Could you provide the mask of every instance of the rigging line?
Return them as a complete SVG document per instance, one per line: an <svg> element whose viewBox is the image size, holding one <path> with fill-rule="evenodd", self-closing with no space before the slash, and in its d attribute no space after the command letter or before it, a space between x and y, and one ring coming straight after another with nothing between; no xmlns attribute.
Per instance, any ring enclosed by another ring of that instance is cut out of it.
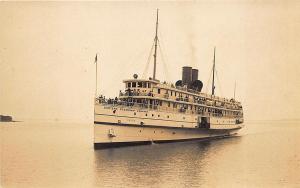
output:
<svg viewBox="0 0 300 188"><path fill-rule="evenodd" d="M144 56L144 54L148 51L145 47L144 50L141 50L140 53L139 53L135 56L133 57L129 65L130 66L134 66L135 67L139 65L140 65L139 59Z"/></svg>
<svg viewBox="0 0 300 188"><path fill-rule="evenodd" d="M147 63L143 72L142 77L142 78L146 78L146 76L148 72L149 66L151 59L152 54L155 42L154 40L152 46L153 47L151 47L149 55L147 59Z"/></svg>
<svg viewBox="0 0 300 188"><path fill-rule="evenodd" d="M221 86L221 82L220 82L217 70L216 69L216 74L217 80L219 85L220 95L223 96L222 87Z"/></svg>
<svg viewBox="0 0 300 188"><path fill-rule="evenodd" d="M170 81L170 78L167 66L166 61L165 63L165 58L162 52L162 48L160 44L160 40L158 40L158 44L161 56L162 62L163 62L163 66L165 70L166 78L167 81Z"/></svg>
<svg viewBox="0 0 300 188"><path fill-rule="evenodd" d="M131 55L126 62L128 62L127 68L128 67L130 67L131 68L130 71L132 72L136 70L136 69L132 69L133 66L135 68L140 64L138 61L138 59L144 55L147 50L148 49L144 48L138 51L140 52L135 54L137 55ZM120 71L118 72L119 76L114 76L112 80L110 80L114 83L118 81L120 77L123 78L128 76L126 75L125 77L125 73L126 74L130 73L126 71ZM117 67L116 69L118 69Z"/></svg>
<svg viewBox="0 0 300 188"><path fill-rule="evenodd" d="M128 59L127 63L128 62L130 63L126 66L132 66L136 64L137 63L137 59L141 57L147 50L145 47L144 49L137 51L140 53L135 53L135 55L132 54Z"/></svg>
<svg viewBox="0 0 300 188"><path fill-rule="evenodd" d="M158 40L158 42L161 42L161 46L160 46L162 51L166 52L165 48L166 49L165 47L163 34L161 33L163 33L162 29L158 31L160 32L159 33L161 40ZM167 62L169 62L168 59L167 55L166 57L165 55L164 58L166 61ZM162 54L163 56L163 53Z"/></svg>
<svg viewBox="0 0 300 188"><path fill-rule="evenodd" d="M130 67L131 72L136 70L136 67L140 64L138 60L139 59L144 55L147 50L148 49L144 48L138 51L140 52L135 54L137 55L131 55L128 61L127 60L128 64L127 67ZM113 76L115 77L111 78L111 82L114 83L118 83L120 79L121 78L123 78L129 76L125 74L129 74L129 72L125 71L118 71L118 76ZM134 69L131 68L133 67ZM117 67L116 69L118 69Z"/></svg>
<svg viewBox="0 0 300 188"><path fill-rule="evenodd" d="M208 81L206 85L206 91L204 92L208 93L208 88L210 84L211 79L212 77L213 67L211 67L210 73Z"/></svg>

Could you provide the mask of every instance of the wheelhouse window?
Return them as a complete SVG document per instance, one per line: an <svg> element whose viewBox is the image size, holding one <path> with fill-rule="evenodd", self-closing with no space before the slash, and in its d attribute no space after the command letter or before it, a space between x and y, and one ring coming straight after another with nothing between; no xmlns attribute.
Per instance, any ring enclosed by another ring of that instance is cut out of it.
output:
<svg viewBox="0 0 300 188"><path fill-rule="evenodd" d="M151 88L151 83L148 83L148 88Z"/></svg>
<svg viewBox="0 0 300 188"><path fill-rule="evenodd" d="M131 82L128 82L127 84L127 88L130 88L131 86Z"/></svg>
<svg viewBox="0 0 300 188"><path fill-rule="evenodd" d="M160 94L160 88L158 88L158 94Z"/></svg>
<svg viewBox="0 0 300 188"><path fill-rule="evenodd" d="M143 84L142 82L143 88L147 88L147 82L143 82Z"/></svg>
<svg viewBox="0 0 300 188"><path fill-rule="evenodd" d="M138 87L141 88L142 86L142 82L138 82Z"/></svg>
<svg viewBox="0 0 300 188"><path fill-rule="evenodd" d="M136 87L136 82L132 82L132 87Z"/></svg>

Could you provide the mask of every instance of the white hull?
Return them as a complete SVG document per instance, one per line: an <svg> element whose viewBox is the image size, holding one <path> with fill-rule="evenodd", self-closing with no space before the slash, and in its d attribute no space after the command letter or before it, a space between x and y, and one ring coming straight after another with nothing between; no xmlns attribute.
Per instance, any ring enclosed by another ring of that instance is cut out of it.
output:
<svg viewBox="0 0 300 188"><path fill-rule="evenodd" d="M135 145L157 143L172 142L179 141L196 140L228 136L238 133L237 132L240 128L222 130L220 129L213 129L191 128L182 128L160 127L154 127L130 125L120 125L100 123L95 122L94 129L94 145L95 149L99 149L103 148L123 146L130 145Z"/></svg>
<svg viewBox="0 0 300 188"><path fill-rule="evenodd" d="M132 145L158 143L180 141L203 139L228 136L235 134L244 125L240 124L236 124L236 119L232 118L216 117L210 117L210 124L209 128L200 128L200 124L201 118L196 114L183 114L146 109L142 110L138 108L121 106L117 107L101 105L95 105L94 130L94 145L95 149Z"/></svg>

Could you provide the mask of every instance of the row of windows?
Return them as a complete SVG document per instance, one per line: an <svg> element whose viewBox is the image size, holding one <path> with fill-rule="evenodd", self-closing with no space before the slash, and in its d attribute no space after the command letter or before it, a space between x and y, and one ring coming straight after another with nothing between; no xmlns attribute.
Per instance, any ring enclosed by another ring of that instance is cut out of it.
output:
<svg viewBox="0 0 300 188"><path fill-rule="evenodd" d="M172 134L176 134L177 133L173 131ZM164 133L164 131L160 131L160 133ZM140 134L142 131L143 130L139 130ZM156 133L155 129L153 132L154 133Z"/></svg>
<svg viewBox="0 0 300 188"><path fill-rule="evenodd" d="M166 91L165 94L167 94L171 96L173 96L173 93L176 98L177 95L177 93L179 97L182 97L183 95L183 93L178 92L170 90L169 92L169 90L165 90ZM164 89L162 89L158 88L157 91L158 95L159 94L162 92L160 91ZM185 97L187 97L188 99L189 95L187 93Z"/></svg>
<svg viewBox="0 0 300 188"><path fill-rule="evenodd" d="M130 87L137 88L135 87L142 88L151 88L151 83L147 82L128 82L126 85L127 88L132 88Z"/></svg>
<svg viewBox="0 0 300 188"><path fill-rule="evenodd" d="M191 98L189 97L194 95L190 95L183 93L170 90L157 88L157 93L159 94L164 93L164 94L177 97L178 96L180 98L189 100L187 99ZM200 97L194 96L193 98L195 102L201 103L201 101L204 101L208 100L204 97ZM216 102L220 102L224 103L221 105L224 106L225 102L223 101L214 101ZM226 98L227 103L226 101L226 104L231 105L231 101L229 104L229 99L228 101ZM164 90L165 92L165 93L163 92Z"/></svg>
<svg viewBox="0 0 300 188"><path fill-rule="evenodd" d="M184 111L189 110L193 111L194 114L194 112L203 113L207 113L205 112L211 113L227 115L242 115L242 112L236 112L218 109L209 108L205 107L200 107L195 105L181 104L175 102L164 102L160 100L158 100L152 102L152 100L150 100L150 105L154 103L154 105L161 106L163 106L163 102L168 108L171 108L171 103L172 103L172 107L176 109L180 109ZM139 99L135 100L134 98L133 102L141 103L146 104L148 104L148 100Z"/></svg>
<svg viewBox="0 0 300 188"><path fill-rule="evenodd" d="M168 115L165 117L170 118L170 116ZM146 112L145 116L149 116L148 115ZM152 118L153 117L156 115L152 114ZM160 114L158 114L157 117L160 117ZM134 115L136 115L136 112L134 112ZM185 117L182 118L185 119Z"/></svg>

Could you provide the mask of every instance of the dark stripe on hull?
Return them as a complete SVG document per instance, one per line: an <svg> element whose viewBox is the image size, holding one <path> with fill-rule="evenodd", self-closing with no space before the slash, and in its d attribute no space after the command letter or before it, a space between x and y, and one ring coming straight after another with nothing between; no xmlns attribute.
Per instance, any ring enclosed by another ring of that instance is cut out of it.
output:
<svg viewBox="0 0 300 188"><path fill-rule="evenodd" d="M230 137L235 135L237 133L230 135L214 136L214 137L196 138L187 139L171 140L160 140L146 141L127 142L118 142L100 143L94 143L94 148L95 150L100 149L114 148L121 147L135 146L142 145L149 145L153 143L170 143L177 142L196 141L204 141L213 140L217 139Z"/></svg>
<svg viewBox="0 0 300 188"><path fill-rule="evenodd" d="M134 142L118 142L102 143L94 143L94 148L95 150L100 149L112 148L123 147L130 146L145 145L149 145L152 143L149 141L138 141Z"/></svg>

